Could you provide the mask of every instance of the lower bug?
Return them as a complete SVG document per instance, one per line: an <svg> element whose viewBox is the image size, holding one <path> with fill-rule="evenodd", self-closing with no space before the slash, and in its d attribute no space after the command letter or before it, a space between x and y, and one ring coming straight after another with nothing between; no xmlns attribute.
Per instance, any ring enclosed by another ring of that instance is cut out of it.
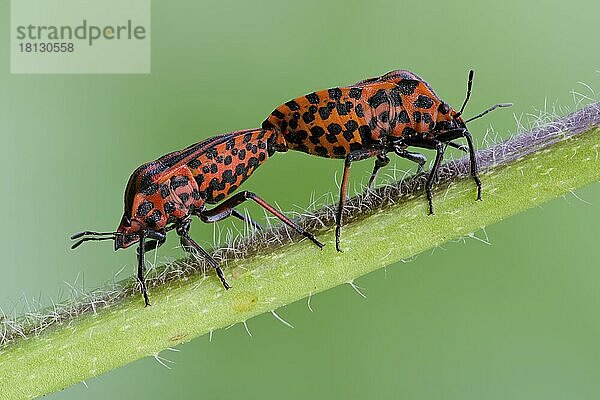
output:
<svg viewBox="0 0 600 400"><path fill-rule="evenodd" d="M223 134L190 146L183 150L174 152L141 166L133 172L128 182L124 197L124 212L118 229L114 232L102 232L86 231L75 234L70 239L78 241L71 245L73 249L87 241L114 240L114 250L125 248L137 244L138 269L137 276L146 306L150 305L144 276L144 254L160 246L165 242L168 231L175 230L179 236L182 247L188 251L196 252L212 266L226 289L230 288L219 265L189 234L191 219L194 215L207 223L213 223L231 216L238 218L258 227L258 224L237 211L235 207L250 199L321 248L323 244L296 223L285 216L254 193L245 190L232 195L251 174L275 152L273 146L275 137L273 132L262 129L252 129ZM214 207L206 210L206 204L219 204Z"/></svg>

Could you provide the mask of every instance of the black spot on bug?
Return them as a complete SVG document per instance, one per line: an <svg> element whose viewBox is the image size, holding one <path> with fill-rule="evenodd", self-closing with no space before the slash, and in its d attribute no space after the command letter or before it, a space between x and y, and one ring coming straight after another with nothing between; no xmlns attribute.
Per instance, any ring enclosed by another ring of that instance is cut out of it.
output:
<svg viewBox="0 0 600 400"><path fill-rule="evenodd" d="M145 187L140 192L148 196L155 194L158 191L159 185L155 183L153 183Z"/></svg>
<svg viewBox="0 0 600 400"><path fill-rule="evenodd" d="M330 88L332 89L328 89L328 94L331 100L336 100L336 101L340 99L342 95L342 90L341 92L340 88Z"/></svg>
<svg viewBox="0 0 600 400"><path fill-rule="evenodd" d="M227 155L224 159L224 165L226 165L226 166L231 164L232 163L232 159L231 155Z"/></svg>
<svg viewBox="0 0 600 400"><path fill-rule="evenodd" d="M260 152L258 157L260 162L261 162L265 161L266 157L266 156L265 152Z"/></svg>
<svg viewBox="0 0 600 400"><path fill-rule="evenodd" d="M153 203L148 201L144 201L139 204L139 205L136 212L136 216L139 217L143 217L147 215L154 207Z"/></svg>
<svg viewBox="0 0 600 400"><path fill-rule="evenodd" d="M313 105L311 105L308 110L309 113L314 114L317 112L318 108L317 106Z"/></svg>
<svg viewBox="0 0 600 400"><path fill-rule="evenodd" d="M327 130L330 134L335 135L339 134L342 130L342 128L339 124L335 123L332 123L327 126Z"/></svg>
<svg viewBox="0 0 600 400"><path fill-rule="evenodd" d="M389 112L387 111L383 111L379 116L379 120L383 123L387 123L389 119Z"/></svg>
<svg viewBox="0 0 600 400"><path fill-rule="evenodd" d="M252 139L252 132L251 132L244 134L243 141L243 142L247 143L251 141Z"/></svg>
<svg viewBox="0 0 600 400"><path fill-rule="evenodd" d="M350 151L354 151L359 150L363 148L362 144L356 142L352 142L351 144L350 142Z"/></svg>
<svg viewBox="0 0 600 400"><path fill-rule="evenodd" d="M170 190L168 186L166 185L161 185L160 188L160 192L161 196L163 199L168 197L170 194Z"/></svg>
<svg viewBox="0 0 600 400"><path fill-rule="evenodd" d="M234 156L238 154L238 150L239 149L235 148L231 150L231 154Z"/></svg>
<svg viewBox="0 0 600 400"><path fill-rule="evenodd" d="M244 149L238 151L238 159L240 160L244 160L246 156L246 150Z"/></svg>
<svg viewBox="0 0 600 400"><path fill-rule="evenodd" d="M368 99L368 103L372 108L376 108L380 105L388 101L388 97L384 89L379 89L373 96Z"/></svg>
<svg viewBox="0 0 600 400"><path fill-rule="evenodd" d="M198 175L194 177L194 178L199 188L202 184L203 184L205 179L204 175Z"/></svg>
<svg viewBox="0 0 600 400"><path fill-rule="evenodd" d="M331 116L331 111L329 108L325 107L319 107L319 115L323 121L326 121L329 117L330 114Z"/></svg>
<svg viewBox="0 0 600 400"><path fill-rule="evenodd" d="M432 107L434 103L432 99L428 97L423 95L419 95L417 99L413 103L415 107L424 109L428 109Z"/></svg>
<svg viewBox="0 0 600 400"><path fill-rule="evenodd" d="M347 115L348 115L349 111L345 103L337 103L337 105L336 106L338 115L342 116Z"/></svg>
<svg viewBox="0 0 600 400"><path fill-rule="evenodd" d="M294 112L293 114L292 112L292 117L293 119L298 120L300 119L300 115L299 112Z"/></svg>
<svg viewBox="0 0 600 400"><path fill-rule="evenodd" d="M170 180L170 185L173 190L174 190L180 187L185 186L189 183L189 181L188 177L184 176L172 176Z"/></svg>
<svg viewBox="0 0 600 400"><path fill-rule="evenodd" d="M189 199L190 196L189 193L185 192L178 195L182 202L186 203Z"/></svg>
<svg viewBox="0 0 600 400"><path fill-rule="evenodd" d="M349 142L353 140L354 138L354 133L349 131L344 131L343 134L344 139Z"/></svg>
<svg viewBox="0 0 600 400"><path fill-rule="evenodd" d="M302 118L305 123L308 124L315 120L314 114L313 114L309 112L305 112L302 114Z"/></svg>
<svg viewBox="0 0 600 400"><path fill-rule="evenodd" d="M257 145L259 149L264 149L262 150L266 149L266 143L264 141L260 140L259 140L257 144Z"/></svg>
<svg viewBox="0 0 600 400"><path fill-rule="evenodd" d="M254 155L255 154L258 152L258 146L256 145L252 145L251 147L251 151Z"/></svg>
<svg viewBox="0 0 600 400"><path fill-rule="evenodd" d="M397 84L398 87L400 91L403 95L409 95L413 94L419 83L418 81L410 79L402 79Z"/></svg>
<svg viewBox="0 0 600 400"><path fill-rule="evenodd" d="M253 146L253 144L251 143L247 143L245 149L246 147L246 151L251 151Z"/></svg>
<svg viewBox="0 0 600 400"><path fill-rule="evenodd" d="M309 153L309 150L307 146L303 144L297 144L299 145L295 145L295 149L302 152Z"/></svg>
<svg viewBox="0 0 600 400"><path fill-rule="evenodd" d="M200 200L201 196L198 190L197 189L193 189L191 193L192 198L197 201L198 200Z"/></svg>
<svg viewBox="0 0 600 400"><path fill-rule="evenodd" d="M263 131L262 129L257 137L257 140L259 140L263 139L266 133L266 132L263 128Z"/></svg>
<svg viewBox="0 0 600 400"><path fill-rule="evenodd" d="M300 106L293 100L289 101L284 104L292 111L295 111L300 109Z"/></svg>
<svg viewBox="0 0 600 400"><path fill-rule="evenodd" d="M201 164L201 163L198 159L194 159L192 160L191 160L187 163L188 167L194 169L198 168Z"/></svg>
<svg viewBox="0 0 600 400"><path fill-rule="evenodd" d="M248 169L253 168L253 169L257 167L259 165L259 161L258 158L254 157L251 157L248 161L248 165L247 163Z"/></svg>
<svg viewBox="0 0 600 400"><path fill-rule="evenodd" d="M204 166L202 170L204 174L208 174L210 171L210 167L208 166Z"/></svg>
<svg viewBox="0 0 600 400"><path fill-rule="evenodd" d="M418 124L421 122L421 112L417 111L414 111L413 114L413 121Z"/></svg>
<svg viewBox="0 0 600 400"><path fill-rule="evenodd" d="M215 160L217 163L221 163L223 162L223 158L225 158L221 155L218 155L215 159Z"/></svg>
<svg viewBox="0 0 600 400"><path fill-rule="evenodd" d="M359 134L360 134L362 143L365 144L369 143L371 140L371 131L370 127L366 125L363 125L358 128Z"/></svg>
<svg viewBox="0 0 600 400"><path fill-rule="evenodd" d="M351 88L349 91L349 97L354 99L358 100L361 98L362 94L362 89L360 88Z"/></svg>
<svg viewBox="0 0 600 400"><path fill-rule="evenodd" d="M162 213L158 210L154 210L149 216L145 218L145 220L146 224L152 227L155 226L159 222L162 217Z"/></svg>
<svg viewBox="0 0 600 400"><path fill-rule="evenodd" d="M402 110L397 116L397 120L399 123L406 124L410 123L410 119L408 114L406 110Z"/></svg>
<svg viewBox="0 0 600 400"><path fill-rule="evenodd" d="M436 131L441 131L450 130L452 126L450 122L451 121L440 121L436 123L435 128Z"/></svg>
<svg viewBox="0 0 600 400"><path fill-rule="evenodd" d="M433 122L430 114L426 112L423 112L422 115L422 120L427 124L429 124Z"/></svg>
<svg viewBox="0 0 600 400"><path fill-rule="evenodd" d="M353 120L350 120L345 123L345 127L347 131L352 132L354 132L357 128L358 130L358 124L357 122Z"/></svg>
<svg viewBox="0 0 600 400"><path fill-rule="evenodd" d="M402 132L403 136L411 136L416 134L417 133L413 128L409 127L405 127Z"/></svg>
<svg viewBox="0 0 600 400"><path fill-rule="evenodd" d="M311 135L317 138L318 138L324 135L325 133L324 129L322 127L318 126L315 126L310 128Z"/></svg>
<svg viewBox="0 0 600 400"><path fill-rule="evenodd" d="M239 176L241 176L245 174L246 170L245 164L243 163L241 163L237 165L235 169L235 174Z"/></svg>
<svg viewBox="0 0 600 400"><path fill-rule="evenodd" d="M280 124L280 128L282 132L285 132L288 126L288 122L286 120L282 120Z"/></svg>
<svg viewBox="0 0 600 400"><path fill-rule="evenodd" d="M339 156L341 156L346 154L346 149L342 146L334 146L333 149L333 154Z"/></svg>
<svg viewBox="0 0 600 400"><path fill-rule="evenodd" d="M216 164L212 164L210 167L210 172L214 174L218 172L218 166Z"/></svg>
<svg viewBox="0 0 600 400"><path fill-rule="evenodd" d="M364 116L364 112L362 104L358 104L355 108L355 112L356 114L359 118L363 118Z"/></svg>
<svg viewBox="0 0 600 400"><path fill-rule="evenodd" d="M214 147L207 150L206 149L205 155L208 159L212 159L217 156L218 152L217 151Z"/></svg>
<svg viewBox="0 0 600 400"><path fill-rule="evenodd" d="M296 119L291 119L289 122L289 127L294 130L297 129L298 125L298 123Z"/></svg>
<svg viewBox="0 0 600 400"><path fill-rule="evenodd" d="M338 103L334 102L328 102L327 105L327 107L330 111L336 108L336 104Z"/></svg>
<svg viewBox="0 0 600 400"><path fill-rule="evenodd" d="M271 131L276 126L268 120L266 120L261 124L261 128L266 131Z"/></svg>
<svg viewBox="0 0 600 400"><path fill-rule="evenodd" d="M175 205L173 202L167 201L169 202L165 202L163 206L163 211L164 209L165 214L169 214L173 213L176 209Z"/></svg>
<svg viewBox="0 0 600 400"><path fill-rule="evenodd" d="M234 183L237 181L237 177L234 175L233 171L229 170L225 170L222 175L222 181L226 183Z"/></svg>
<svg viewBox="0 0 600 400"><path fill-rule="evenodd" d="M294 131L287 134L286 136L286 140L291 143L297 144L301 144L302 143L307 139L308 135L307 131L301 130L297 130L299 131Z"/></svg>
<svg viewBox="0 0 600 400"><path fill-rule="evenodd" d="M328 155L328 151L325 147L321 146L315 146L315 149L314 149L317 155L323 156L327 156Z"/></svg>
<svg viewBox="0 0 600 400"><path fill-rule="evenodd" d="M235 139L231 139L227 141L226 146L226 150L230 150L234 148L235 146Z"/></svg>
<svg viewBox="0 0 600 400"><path fill-rule="evenodd" d="M270 114L279 119L283 119L285 116L282 112L277 109L276 109Z"/></svg>
<svg viewBox="0 0 600 400"><path fill-rule="evenodd" d="M338 142L338 140L337 136L330 134L326 134L325 137L328 142L333 144Z"/></svg>
<svg viewBox="0 0 600 400"><path fill-rule="evenodd" d="M400 90L398 87L394 87L390 92L390 98L393 106L396 107L402 106L402 100L400 92Z"/></svg>
<svg viewBox="0 0 600 400"><path fill-rule="evenodd" d="M450 112L450 106L446 103L442 102L438 107L438 111L442 114L446 115L447 114Z"/></svg>
<svg viewBox="0 0 600 400"><path fill-rule="evenodd" d="M320 101L320 99L316 92L315 94L314 92L305 96L305 97L310 104L318 104Z"/></svg>
<svg viewBox="0 0 600 400"><path fill-rule="evenodd" d="M234 192L236 189L237 191L238 186L237 185L233 185L229 188L228 193L228 194Z"/></svg>

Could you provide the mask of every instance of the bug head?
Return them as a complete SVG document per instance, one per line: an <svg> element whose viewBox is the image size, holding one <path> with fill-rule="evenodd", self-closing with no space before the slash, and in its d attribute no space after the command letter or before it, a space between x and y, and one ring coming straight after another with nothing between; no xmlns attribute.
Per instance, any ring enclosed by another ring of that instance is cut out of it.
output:
<svg viewBox="0 0 600 400"><path fill-rule="evenodd" d="M114 240L114 249L116 250L129 247L139 241L141 232L143 228L142 224L136 220L131 220L128 216L124 215L116 232L106 232L84 231L75 234L71 236L71 240L77 240L71 247L71 249L75 249L85 242L90 241L97 241Z"/></svg>
<svg viewBox="0 0 600 400"><path fill-rule="evenodd" d="M436 123L436 130L441 131L460 129L466 129L466 124L469 122L481 117L489 112L494 110L497 108L508 107L512 106L512 103L500 103L493 106L471 118L464 120L462 114L470 98L472 87L474 71L470 70L468 75L467 92L462 105L459 111L457 111L451 107L446 103L442 101L438 108L438 115Z"/></svg>

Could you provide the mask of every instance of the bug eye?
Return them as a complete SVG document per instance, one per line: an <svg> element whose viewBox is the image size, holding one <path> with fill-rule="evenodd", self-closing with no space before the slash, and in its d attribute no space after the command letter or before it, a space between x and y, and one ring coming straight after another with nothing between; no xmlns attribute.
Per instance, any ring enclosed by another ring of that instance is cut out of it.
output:
<svg viewBox="0 0 600 400"><path fill-rule="evenodd" d="M450 106L446 103L443 102L439 105L438 110L439 112L443 114L448 114L450 110Z"/></svg>
<svg viewBox="0 0 600 400"><path fill-rule="evenodd" d="M121 221L121 225L125 227L131 227L131 220L125 215L124 214Z"/></svg>

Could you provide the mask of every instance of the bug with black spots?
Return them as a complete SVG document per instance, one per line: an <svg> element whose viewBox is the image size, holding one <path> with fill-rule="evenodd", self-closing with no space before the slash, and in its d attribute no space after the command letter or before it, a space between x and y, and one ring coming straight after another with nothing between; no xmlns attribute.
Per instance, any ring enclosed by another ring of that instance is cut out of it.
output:
<svg viewBox="0 0 600 400"><path fill-rule="evenodd" d="M336 218L336 249L340 251L340 238L343 212L351 163L376 156L374 168L369 181L369 188L373 183L380 168L390 163L387 153L391 152L417 163L420 173L426 161L424 154L408 151L409 146L436 150L435 160L427 178L425 187L429 208L429 213L433 215L432 188L436 174L441 164L446 146L450 146L470 153L470 171L477 187L477 199L481 200L481 183L478 176L474 145L471 134L465 124L499 107L509 107L510 103L500 103L465 121L462 114L471 94L473 71L469 71L467 94L461 108L457 111L440 99L428 83L417 75L407 70L396 70L379 77L367 79L346 87L336 87L310 93L287 102L276 108L261 125L264 129L275 132L275 150L280 151L295 150L323 157L345 159L345 163ZM460 138L466 138L467 146L454 142Z"/></svg>
<svg viewBox="0 0 600 400"><path fill-rule="evenodd" d="M175 230L179 236L182 247L187 251L198 253L214 268L224 288L230 288L217 261L189 236L191 216L196 216L206 223L213 223L232 216L258 227L257 223L234 209L249 198L322 249L323 244L307 231L252 192L244 191L233 194L246 179L275 152L275 132L263 129L252 129L223 134L192 145L183 150L170 153L137 168L130 177L124 194L124 212L118 229L114 232L102 232L86 231L75 234L70 239L78 241L71 245L73 249L87 241L114 240L114 250L127 248L137 243L138 270L137 275L146 306L150 305L144 276L145 266L143 254L160 246L165 242L168 231ZM207 204L219 204L210 209L205 208Z"/></svg>

